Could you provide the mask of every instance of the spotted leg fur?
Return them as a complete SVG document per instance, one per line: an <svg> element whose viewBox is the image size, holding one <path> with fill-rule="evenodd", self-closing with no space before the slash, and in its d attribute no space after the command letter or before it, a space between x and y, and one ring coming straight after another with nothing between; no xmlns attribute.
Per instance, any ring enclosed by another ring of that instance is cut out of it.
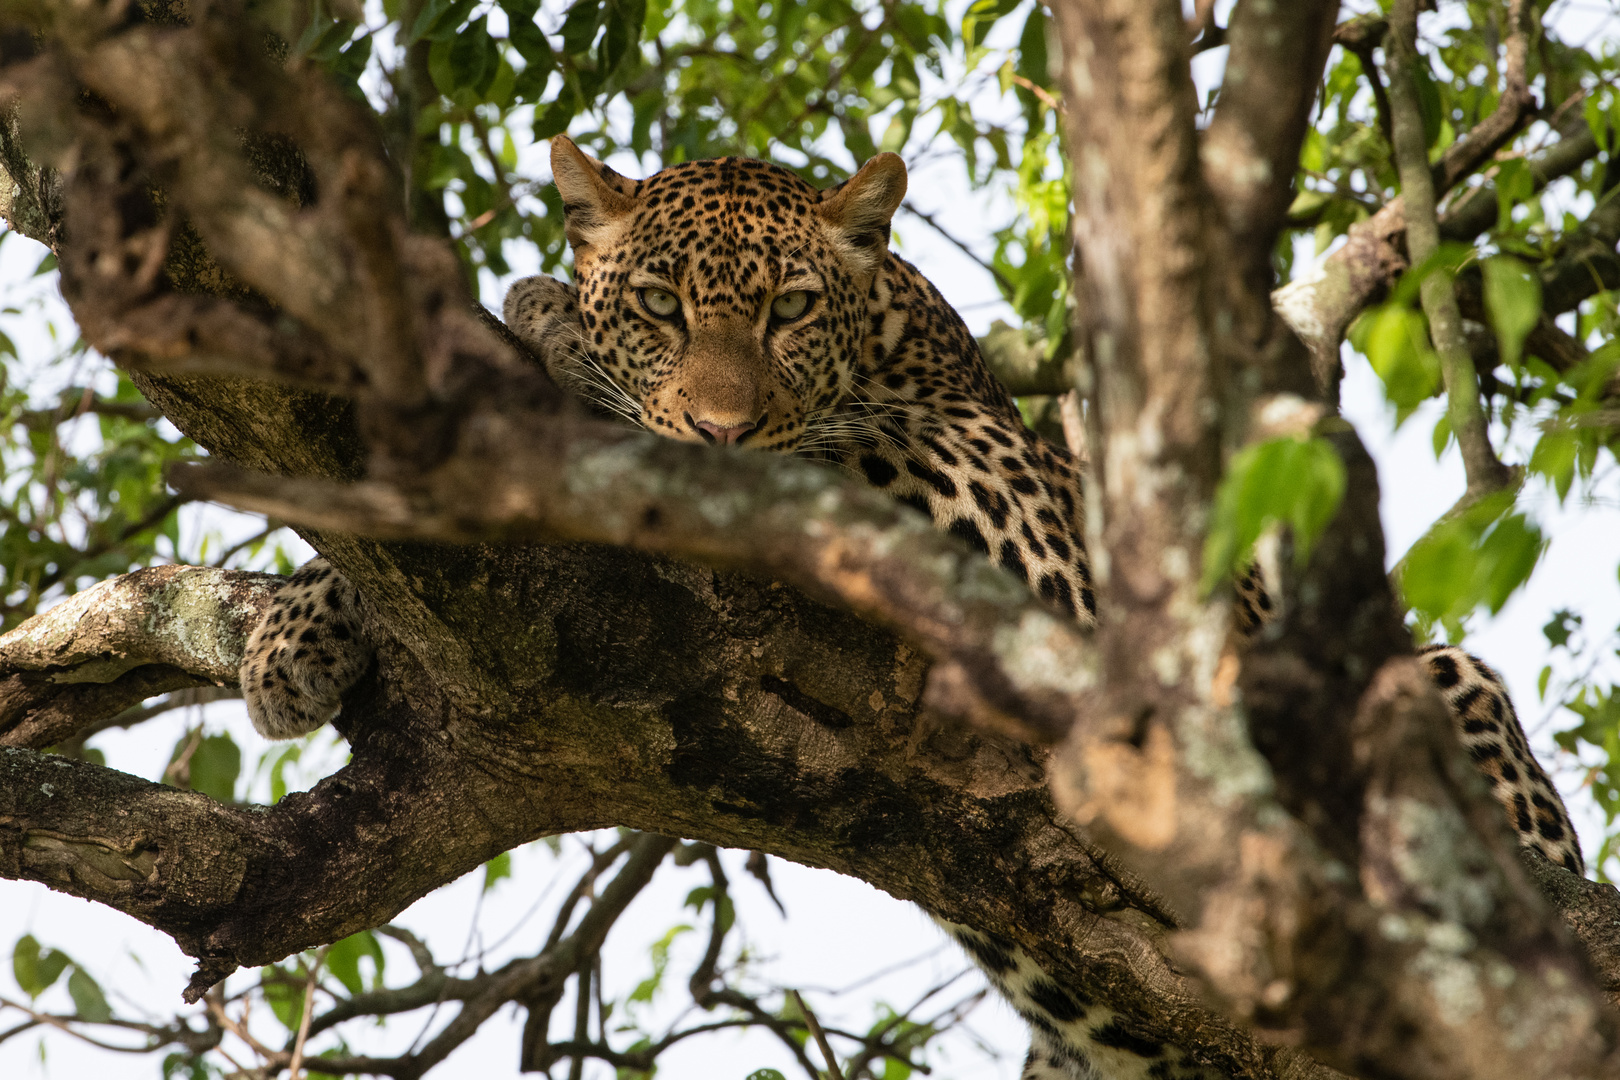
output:
<svg viewBox="0 0 1620 1080"><path fill-rule="evenodd" d="M253 726L268 739L287 739L303 735L332 720L339 713L341 694L363 674L371 662L372 648L361 630L356 589L321 557L304 564L276 593L264 618L249 636L239 679Z"/></svg>
<svg viewBox="0 0 1620 1080"><path fill-rule="evenodd" d="M1584 873L1584 862L1575 833L1563 801L1530 750L1510 698L1498 672L1459 647L1431 646L1421 650L1421 658L1445 701L1462 744L1491 787L1493 796L1503 806L1522 846L1536 850L1551 861L1575 873Z"/></svg>

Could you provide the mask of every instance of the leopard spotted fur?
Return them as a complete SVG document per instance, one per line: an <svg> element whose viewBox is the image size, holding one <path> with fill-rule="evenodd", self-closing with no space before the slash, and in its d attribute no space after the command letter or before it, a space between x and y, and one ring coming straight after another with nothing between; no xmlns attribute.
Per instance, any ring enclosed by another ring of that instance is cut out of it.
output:
<svg viewBox="0 0 1620 1080"><path fill-rule="evenodd" d="M905 169L895 155L877 156L844 185L821 192L787 171L759 161L727 159L681 163L640 182L626 179L560 137L552 143L552 162L575 260L576 286L537 276L516 283L505 300L505 322L538 352L555 380L606 412L670 438L813 456L847 470L914 507L1016 575L1054 608L1090 625L1096 609L1083 535L1079 472L1069 452L1034 435L987 367L961 319L917 269L888 250L889 221L905 193ZM354 590L319 559L294 576L249 644L242 685L256 726L276 738L309 731L334 715L343 690L369 662ZM975 928L944 924L1034 1028L1025 1080L1205 1076L1176 1049L1147 1036L1103 1002L1080 1000L1009 943ZM1467 745L1525 844L1578 872L1582 862L1563 804L1529 751L1499 677L1458 649L1435 649L1423 655ZM1237 625L1250 632L1268 616L1266 592L1253 574L1238 583Z"/></svg>

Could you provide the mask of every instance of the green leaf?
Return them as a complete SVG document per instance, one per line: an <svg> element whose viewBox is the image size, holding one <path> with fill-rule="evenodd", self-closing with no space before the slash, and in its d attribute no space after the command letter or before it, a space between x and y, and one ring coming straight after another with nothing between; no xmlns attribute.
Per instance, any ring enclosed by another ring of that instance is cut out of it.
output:
<svg viewBox="0 0 1620 1080"><path fill-rule="evenodd" d="M25 934L15 943L13 955L13 973L18 984L33 1000L54 984L71 962L67 955L56 949L42 950L37 940L30 934Z"/></svg>
<svg viewBox="0 0 1620 1080"><path fill-rule="evenodd" d="M277 1019L288 1032L295 1032L301 1023L305 988L305 980L297 971L284 968L279 965L271 965L261 969L261 993Z"/></svg>
<svg viewBox="0 0 1620 1080"><path fill-rule="evenodd" d="M103 992L96 980L75 964L67 982L67 987L74 1004L78 1017L84 1020L97 1023L104 1023L112 1019L112 1012Z"/></svg>
<svg viewBox="0 0 1620 1080"><path fill-rule="evenodd" d="M577 0L569 8L559 32L566 53L575 56L585 53L595 41L604 14L602 0Z"/></svg>
<svg viewBox="0 0 1620 1080"><path fill-rule="evenodd" d="M1571 636L1582 624L1582 616L1567 609L1561 609L1553 613L1551 620L1541 629L1551 647L1566 647Z"/></svg>
<svg viewBox="0 0 1620 1080"><path fill-rule="evenodd" d="M499 71L500 62L499 45L487 32L486 17L480 17L451 38L435 40L429 54L429 72L441 93L453 98L461 91L467 91L480 99L487 92Z"/></svg>
<svg viewBox="0 0 1620 1080"><path fill-rule="evenodd" d="M1397 427L1423 401L1440 390L1441 370L1438 356L1430 346L1426 322L1422 315L1401 304L1391 302L1374 309L1358 321L1351 335L1353 345L1366 355L1383 383L1387 399L1397 407Z"/></svg>
<svg viewBox="0 0 1620 1080"><path fill-rule="evenodd" d="M502 880L512 876L510 852L502 852L484 864L484 875L482 891L486 893Z"/></svg>
<svg viewBox="0 0 1620 1080"><path fill-rule="evenodd" d="M565 131L579 107L579 97L571 85L565 83L552 103L542 112L537 111L533 127L533 138L537 141L546 140Z"/></svg>
<svg viewBox="0 0 1620 1080"><path fill-rule="evenodd" d="M1535 193L1535 179L1523 158L1509 158L1498 165L1495 185L1498 205L1498 218L1496 227L1499 233L1507 234L1515 232L1517 226L1513 219L1513 212L1515 208L1526 203Z"/></svg>
<svg viewBox="0 0 1620 1080"><path fill-rule="evenodd" d="M361 960L369 957L372 962L372 976L369 982L369 988L381 987L385 958L375 932L366 930L342 939L329 947L325 959L326 969L353 995L359 994L368 988L368 981L362 977Z"/></svg>
<svg viewBox="0 0 1620 1080"><path fill-rule="evenodd" d="M746 1080L786 1080L783 1074L779 1071L773 1068L762 1068L749 1074Z"/></svg>
<svg viewBox="0 0 1620 1080"><path fill-rule="evenodd" d="M271 804L278 803L288 793L289 787L286 777L286 770L297 763L305 746L304 742L294 742L274 754L270 760L269 771L271 798Z"/></svg>
<svg viewBox="0 0 1620 1080"><path fill-rule="evenodd" d="M1400 587L1407 604L1424 619L1454 625L1482 606L1495 614L1529 577L1547 544L1539 528L1520 513L1513 512L1515 492L1503 492L1484 499L1458 517L1439 522L1413 546L1402 562Z"/></svg>
<svg viewBox="0 0 1620 1080"><path fill-rule="evenodd" d="M1540 318L1542 306L1542 294L1540 278L1519 260L1510 256L1496 256L1484 260L1481 265L1487 314L1497 337L1502 358L1511 367L1518 367L1521 360L1523 343Z"/></svg>
<svg viewBox="0 0 1620 1080"><path fill-rule="evenodd" d="M1039 86L1046 86L1049 80L1046 13L1043 5L1037 4L1031 8L1019 39L1017 73Z"/></svg>
<svg viewBox="0 0 1620 1080"><path fill-rule="evenodd" d="M1202 589L1207 593L1233 572L1241 570L1250 560L1254 543L1266 528L1277 522L1293 529L1296 563L1303 567L1315 543L1337 511L1346 486L1346 472L1338 454L1325 439L1281 437L1247 447L1234 456L1217 490L1211 525L1205 544Z"/></svg>
<svg viewBox="0 0 1620 1080"><path fill-rule="evenodd" d="M525 23L533 25L540 7L539 0L498 0L499 5L508 16L510 24Z"/></svg>
<svg viewBox="0 0 1620 1080"><path fill-rule="evenodd" d="M191 789L206 794L220 802L231 802L235 800L235 789L241 766L241 752L230 735L222 733L201 738L189 761Z"/></svg>
<svg viewBox="0 0 1620 1080"><path fill-rule="evenodd" d="M542 76L550 71L555 65L555 57L549 41L543 32L532 21L513 21L509 27L509 41L526 62L525 73L531 68L539 69L530 78Z"/></svg>
<svg viewBox="0 0 1620 1080"><path fill-rule="evenodd" d="M1589 128L1600 151L1605 154L1610 153L1612 133L1608 120L1607 109L1600 105L1598 95L1592 94L1587 97L1583 107L1583 113Z"/></svg>
<svg viewBox="0 0 1620 1080"><path fill-rule="evenodd" d="M1544 433L1538 440L1532 452L1528 466L1530 471L1546 477L1553 484L1561 503L1565 498L1573 483L1580 449L1578 439L1572 432L1554 430Z"/></svg>
<svg viewBox="0 0 1620 1080"><path fill-rule="evenodd" d="M466 20L473 8L476 0L428 0L419 14L407 36L406 44L412 44L424 38L435 41L446 41L452 38L457 30Z"/></svg>
<svg viewBox="0 0 1620 1080"><path fill-rule="evenodd" d="M670 947L677 938L693 929L689 924L677 924L669 929L660 939L651 946L650 952L653 966L651 974L640 982L630 993L627 1001L639 1003L650 1003L660 986L668 965Z"/></svg>
<svg viewBox="0 0 1620 1080"><path fill-rule="evenodd" d="M210 1064L207 1059L177 1051L164 1057L161 1067L164 1080L215 1080L224 1074Z"/></svg>
<svg viewBox="0 0 1620 1080"><path fill-rule="evenodd" d="M1016 10L1021 4L1023 0L976 0L969 7L964 17L962 25L962 35L971 49L980 47L997 21Z"/></svg>
<svg viewBox="0 0 1620 1080"><path fill-rule="evenodd" d="M1432 447L1436 460L1440 459L1451 442L1453 434L1449 412L1442 413L1432 432Z"/></svg>
<svg viewBox="0 0 1620 1080"><path fill-rule="evenodd" d="M641 32L645 19L645 0L608 0L605 18L606 32L602 38L599 56L602 72L615 72L636 56Z"/></svg>

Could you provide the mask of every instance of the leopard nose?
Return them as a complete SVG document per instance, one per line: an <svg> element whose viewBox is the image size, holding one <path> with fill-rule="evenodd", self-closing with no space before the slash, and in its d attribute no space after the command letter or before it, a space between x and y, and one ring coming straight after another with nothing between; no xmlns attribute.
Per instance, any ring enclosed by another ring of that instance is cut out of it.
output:
<svg viewBox="0 0 1620 1080"><path fill-rule="evenodd" d="M748 422L733 426L724 426L708 420L694 421L690 414L686 414L685 418L690 427L698 432L706 442L730 445L741 443L760 427L760 421Z"/></svg>

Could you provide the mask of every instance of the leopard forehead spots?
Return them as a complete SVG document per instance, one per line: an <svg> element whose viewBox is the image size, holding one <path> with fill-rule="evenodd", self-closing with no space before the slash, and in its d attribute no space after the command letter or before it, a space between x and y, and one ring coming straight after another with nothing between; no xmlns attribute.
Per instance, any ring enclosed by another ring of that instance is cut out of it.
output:
<svg viewBox="0 0 1620 1080"><path fill-rule="evenodd" d="M597 182L601 167L560 138L553 145L554 172L569 216L583 338L576 355L547 366L574 369L557 374L565 386L592 386L607 408L665 436L686 441L741 443L786 453L799 450L817 417L849 396L860 353L867 296L880 262L851 239L851 232L870 233L873 205L885 222L894 205L876 205L894 193L890 166L862 170L833 201L791 173L764 162L731 158L678 164L630 187L607 187Z"/></svg>

